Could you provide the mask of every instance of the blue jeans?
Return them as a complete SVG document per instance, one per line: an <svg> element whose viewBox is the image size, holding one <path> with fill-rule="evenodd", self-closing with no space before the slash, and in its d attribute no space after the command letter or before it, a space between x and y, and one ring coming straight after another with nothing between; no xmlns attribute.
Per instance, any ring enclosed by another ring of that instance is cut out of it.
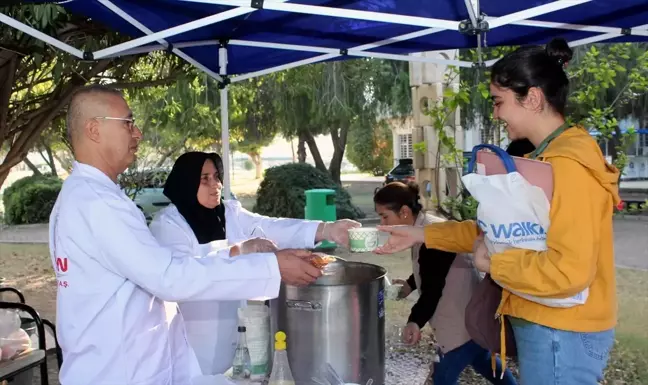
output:
<svg viewBox="0 0 648 385"><path fill-rule="evenodd" d="M521 383L527 385L596 385L603 377L603 372L606 366L610 351L614 342L614 329L601 332L584 333L559 330L524 321L512 321L517 346Z"/></svg>
<svg viewBox="0 0 648 385"><path fill-rule="evenodd" d="M491 356L488 350L484 349L471 340L463 345L445 354L441 357L440 362L434 364L434 372L432 376L434 385L456 385L460 375L467 366L471 365L475 371L494 384L499 385L516 385L517 383L511 372L507 368L502 379L500 379L502 372L501 361L497 358L497 368L496 377L493 377L493 372L491 366Z"/></svg>

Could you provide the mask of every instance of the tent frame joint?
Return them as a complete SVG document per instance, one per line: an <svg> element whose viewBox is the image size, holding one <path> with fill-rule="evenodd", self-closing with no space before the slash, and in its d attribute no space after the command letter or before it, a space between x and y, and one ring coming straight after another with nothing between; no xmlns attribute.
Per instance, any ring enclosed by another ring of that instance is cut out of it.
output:
<svg viewBox="0 0 648 385"><path fill-rule="evenodd" d="M625 36L629 36L632 35L632 28L624 28L622 29L621 30L621 34Z"/></svg>
<svg viewBox="0 0 648 385"><path fill-rule="evenodd" d="M227 75L221 75L222 79L218 84L219 89L225 89L229 84L230 86L231 81L230 77Z"/></svg>
<svg viewBox="0 0 648 385"><path fill-rule="evenodd" d="M339 54L342 56L347 56L348 54L348 49L340 49Z"/></svg>
<svg viewBox="0 0 648 385"><path fill-rule="evenodd" d="M464 35L475 36L482 33L488 32L490 29L489 23L485 20L486 15L482 13L478 19L476 25L469 19L463 20L459 22L458 31Z"/></svg>
<svg viewBox="0 0 648 385"><path fill-rule="evenodd" d="M219 39L219 48L227 48L229 43L229 39Z"/></svg>
<svg viewBox="0 0 648 385"><path fill-rule="evenodd" d="M251 0L251 2L250 7L252 8L259 9L263 9L264 1L265 0Z"/></svg>
<svg viewBox="0 0 648 385"><path fill-rule="evenodd" d="M95 61L94 54L92 51L86 51L84 52L83 53L83 60L88 61Z"/></svg>
<svg viewBox="0 0 648 385"><path fill-rule="evenodd" d="M168 42L167 41L167 46L166 51L167 53L172 54L174 49L174 45L172 43Z"/></svg>

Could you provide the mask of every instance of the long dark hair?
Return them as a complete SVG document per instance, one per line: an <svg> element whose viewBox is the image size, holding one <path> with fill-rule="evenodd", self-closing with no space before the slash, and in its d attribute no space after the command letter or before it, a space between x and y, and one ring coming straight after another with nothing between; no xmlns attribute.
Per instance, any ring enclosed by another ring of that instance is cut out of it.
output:
<svg viewBox="0 0 648 385"><path fill-rule="evenodd" d="M403 206L409 207L415 216L419 214L423 207L420 202L419 191L418 185L414 182L410 182L407 184L400 182L393 182L384 186L377 191L374 196L374 203L382 205L397 213Z"/></svg>
<svg viewBox="0 0 648 385"><path fill-rule="evenodd" d="M564 67L572 58L573 53L565 40L561 38L554 38L546 47L538 46L527 46L519 48L513 52L508 54L494 64L491 73L491 82L496 86L512 90L520 100L526 97L530 88L535 87L541 89L547 102L553 110L564 116L569 86L569 80L565 72Z"/></svg>

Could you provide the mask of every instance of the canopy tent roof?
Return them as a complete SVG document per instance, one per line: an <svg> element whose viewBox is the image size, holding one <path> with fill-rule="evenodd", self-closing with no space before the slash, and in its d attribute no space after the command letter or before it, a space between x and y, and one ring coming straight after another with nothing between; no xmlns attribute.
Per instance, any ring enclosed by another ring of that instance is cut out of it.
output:
<svg viewBox="0 0 648 385"><path fill-rule="evenodd" d="M316 62L362 57L447 64L469 67L474 63L409 54L420 52L486 46L500 46L542 44L557 36L565 37L573 46L597 42L629 42L648 41L648 0L642 0L394 0L73 0L55 1L74 13L85 15L134 39L127 42L93 52L83 52L0 13L0 21L42 40L79 58L89 60L167 49L219 80L224 84ZM229 151L227 87L221 90L223 158L228 171ZM224 180L225 196L229 194L229 174L227 170Z"/></svg>
<svg viewBox="0 0 648 385"><path fill-rule="evenodd" d="M399 60L439 62L439 59L407 55L417 52L476 47L479 39L469 31L471 26L479 26L472 31L482 31L480 43L489 46L543 44L555 36L565 37L572 46L600 41L611 42L648 41L648 0L521 0L515 1L441 0L184 0L69 0L57 2L72 12L87 16L135 39L128 42L87 54L85 58L101 58L168 48L168 42L175 53L215 76L220 71L219 44L227 41L227 75L242 75L237 80L313 62L358 57L375 57ZM59 46L81 58L85 54L74 48ZM455 65L472 66L467 62L451 61ZM0 14L0 22L7 22L7 18Z"/></svg>

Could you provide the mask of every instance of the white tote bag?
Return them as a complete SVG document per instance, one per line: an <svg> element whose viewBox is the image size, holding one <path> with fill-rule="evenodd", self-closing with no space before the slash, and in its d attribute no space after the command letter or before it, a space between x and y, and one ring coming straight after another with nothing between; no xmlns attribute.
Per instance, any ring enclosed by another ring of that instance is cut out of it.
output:
<svg viewBox="0 0 648 385"><path fill-rule="evenodd" d="M485 236L485 241L491 255L495 253L499 253L513 247L538 251L543 251L547 249L546 243L547 231L550 224L549 215L550 203L542 189L531 184L518 172L511 156L499 147L491 145L478 145L473 148L472 157L469 166L470 173L463 176L462 181L474 199L478 202L477 215L477 222ZM483 149L489 149L499 156L504 164L507 174L483 175L474 172L477 152ZM565 308L584 304L588 298L589 288L572 297L563 299L543 298L521 293L502 286L516 295L526 299L546 306Z"/></svg>

